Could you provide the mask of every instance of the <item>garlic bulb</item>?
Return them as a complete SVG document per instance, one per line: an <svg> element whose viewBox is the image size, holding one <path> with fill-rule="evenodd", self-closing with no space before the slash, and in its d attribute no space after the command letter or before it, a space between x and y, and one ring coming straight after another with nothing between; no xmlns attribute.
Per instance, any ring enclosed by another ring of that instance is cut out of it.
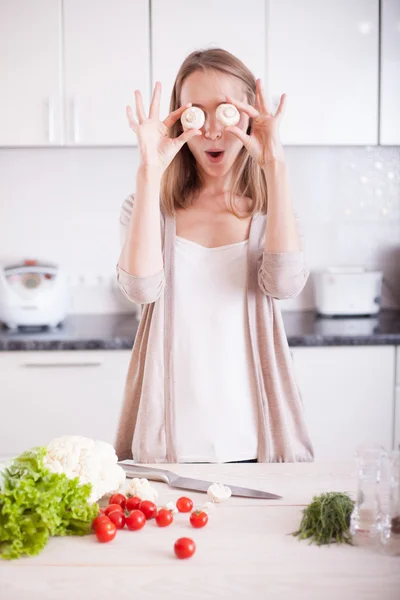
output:
<svg viewBox="0 0 400 600"><path fill-rule="evenodd" d="M240 115L237 109L234 105L226 103L218 105L216 112L216 118L221 124L225 126L229 126L236 125L240 119Z"/></svg>
<svg viewBox="0 0 400 600"><path fill-rule="evenodd" d="M199 509L209 514L213 514L215 510L215 503L208 501Z"/></svg>
<svg viewBox="0 0 400 600"><path fill-rule="evenodd" d="M203 111L198 107L193 106L186 109L183 113L181 117L181 122L184 129L200 129L203 127L205 120L205 116Z"/></svg>
<svg viewBox="0 0 400 600"><path fill-rule="evenodd" d="M231 489L227 486L221 483L214 483L209 486L207 491L207 495L213 502L218 503L228 499L231 495Z"/></svg>
<svg viewBox="0 0 400 600"><path fill-rule="evenodd" d="M178 510L175 503L171 501L169 501L169 502L160 508L165 509L170 511L173 513L178 513Z"/></svg>

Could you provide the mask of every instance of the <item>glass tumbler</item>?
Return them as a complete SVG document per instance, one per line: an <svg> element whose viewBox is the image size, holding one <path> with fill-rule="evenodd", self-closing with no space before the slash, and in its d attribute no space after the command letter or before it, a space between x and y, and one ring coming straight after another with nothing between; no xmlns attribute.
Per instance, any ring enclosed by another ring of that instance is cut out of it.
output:
<svg viewBox="0 0 400 600"><path fill-rule="evenodd" d="M350 519L350 532L352 536L353 545L375 545L382 526L382 516L380 492L380 485L382 472L387 454L386 450L382 446L371 444L364 444L358 448L356 456L357 472L357 494L355 504Z"/></svg>
<svg viewBox="0 0 400 600"><path fill-rule="evenodd" d="M400 451L393 451L388 458L388 477L389 495L387 508L384 512L382 519L381 540L382 546L385 553L395 556L400 556Z"/></svg>

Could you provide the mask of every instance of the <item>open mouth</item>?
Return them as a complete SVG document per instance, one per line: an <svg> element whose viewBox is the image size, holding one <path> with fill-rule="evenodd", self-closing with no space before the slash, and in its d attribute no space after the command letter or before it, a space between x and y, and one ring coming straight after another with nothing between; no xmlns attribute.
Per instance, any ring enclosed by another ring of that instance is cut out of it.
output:
<svg viewBox="0 0 400 600"><path fill-rule="evenodd" d="M224 156L224 151L206 151L206 154L209 160L214 163L218 163L221 162Z"/></svg>

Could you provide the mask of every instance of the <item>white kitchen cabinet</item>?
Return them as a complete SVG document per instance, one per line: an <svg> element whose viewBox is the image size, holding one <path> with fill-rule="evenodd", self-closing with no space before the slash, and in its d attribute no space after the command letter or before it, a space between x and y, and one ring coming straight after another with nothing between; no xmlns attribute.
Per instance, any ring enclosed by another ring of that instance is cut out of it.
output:
<svg viewBox="0 0 400 600"><path fill-rule="evenodd" d="M126 104L133 104L134 92L137 88L141 90L145 104L148 105L150 89L149 28L149 0L63 0L65 97L66 115L66 144L86 146L112 146L135 145L137 141L134 133L128 126L126 115Z"/></svg>
<svg viewBox="0 0 400 600"><path fill-rule="evenodd" d="M197 49L212 47L222 47L235 55L249 67L256 77L263 77L265 72L265 0L248 0L245 4L240 0L204 0L200 3L195 0L152 0L152 44L153 86L156 81L161 81L163 88L160 114L163 120L168 113L172 87L180 66L188 54Z"/></svg>
<svg viewBox="0 0 400 600"><path fill-rule="evenodd" d="M400 26L400 4L399 0L381 0L381 77L380 100L380 144L385 145L400 145Z"/></svg>
<svg viewBox="0 0 400 600"><path fill-rule="evenodd" d="M62 143L63 129L61 51L61 0L0 0L0 146L39 146L58 145Z"/></svg>
<svg viewBox="0 0 400 600"><path fill-rule="evenodd" d="M150 94L149 0L4 0L0 0L0 146L132 146L137 144L136 136L128 126L125 105L133 103L134 89L140 88L146 105Z"/></svg>
<svg viewBox="0 0 400 600"><path fill-rule="evenodd" d="M291 349L298 386L303 399L307 423L315 452L315 460L344 460L353 458L358 445L365 442L381 443L388 451L393 447L393 394L395 383L395 354L396 350L394 346L338 346L332 347L295 347Z"/></svg>
<svg viewBox="0 0 400 600"><path fill-rule="evenodd" d="M284 145L361 145L378 143L378 84L379 28L379 0L299 0L268 0L267 29L267 90L274 109L281 94L287 92L287 107L281 126L281 134Z"/></svg>
<svg viewBox="0 0 400 600"><path fill-rule="evenodd" d="M4 457L17 454L32 446L45 444L55 437L68 434L79 435L114 443L123 399L123 393L131 352L127 350L100 351L64 351L6 352L0 353L0 385L2 404L2 417L0 421L0 456Z"/></svg>
<svg viewBox="0 0 400 600"><path fill-rule="evenodd" d="M396 351L396 373L395 394L394 403L395 401L394 414L395 418L394 427L394 449L400 451L400 346L397 346Z"/></svg>

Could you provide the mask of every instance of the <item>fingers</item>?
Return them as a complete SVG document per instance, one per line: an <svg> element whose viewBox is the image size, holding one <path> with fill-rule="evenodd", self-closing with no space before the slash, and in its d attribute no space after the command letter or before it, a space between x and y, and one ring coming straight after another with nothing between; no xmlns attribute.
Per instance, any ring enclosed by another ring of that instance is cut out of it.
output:
<svg viewBox="0 0 400 600"><path fill-rule="evenodd" d="M266 100L264 90L262 84L261 79L257 79L256 84L256 96L257 102L260 108L260 113L272 114L272 111L269 110Z"/></svg>
<svg viewBox="0 0 400 600"><path fill-rule="evenodd" d="M257 118L260 114L260 112L254 107L246 103L235 100L229 96L226 96L226 100L230 103L234 105L238 110L243 112L247 114L249 117L253 118Z"/></svg>
<svg viewBox="0 0 400 600"><path fill-rule="evenodd" d="M286 106L286 98L287 96L285 92L284 94L282 94L278 108L274 116L277 117L282 117L284 114Z"/></svg>
<svg viewBox="0 0 400 600"><path fill-rule="evenodd" d="M181 116L186 109L192 105L192 103L187 103L187 104L181 107L169 114L163 122L164 124L167 128L171 128L175 123Z"/></svg>
<svg viewBox="0 0 400 600"><path fill-rule="evenodd" d="M255 103L254 105L257 111L258 110L261 114L262 110L261 105L259 99L258 93L256 91L255 99Z"/></svg>
<svg viewBox="0 0 400 600"><path fill-rule="evenodd" d="M146 118L146 117L144 109L142 96L140 91L139 90L135 90L136 114L139 122L140 123L142 123Z"/></svg>
<svg viewBox="0 0 400 600"><path fill-rule="evenodd" d="M126 106L126 113L129 125L130 128L136 133L138 125L137 121L133 118L133 114L131 106L127 105L129 106Z"/></svg>
<svg viewBox="0 0 400 600"><path fill-rule="evenodd" d="M150 119L155 119L159 120L159 111L160 105L161 91L162 87L160 82L157 81L154 89L151 103L150 107L149 116Z"/></svg>
<svg viewBox="0 0 400 600"><path fill-rule="evenodd" d="M199 135L200 135L201 137L202 133L200 130L192 129L186 131L180 135L180 136L175 139L176 143L178 143L179 147L181 147L187 142L191 139Z"/></svg>
<svg viewBox="0 0 400 600"><path fill-rule="evenodd" d="M236 136L243 144L246 148L249 146L250 140L250 136L243 131L243 130L236 126L229 126L225 128L225 131L229 132Z"/></svg>

